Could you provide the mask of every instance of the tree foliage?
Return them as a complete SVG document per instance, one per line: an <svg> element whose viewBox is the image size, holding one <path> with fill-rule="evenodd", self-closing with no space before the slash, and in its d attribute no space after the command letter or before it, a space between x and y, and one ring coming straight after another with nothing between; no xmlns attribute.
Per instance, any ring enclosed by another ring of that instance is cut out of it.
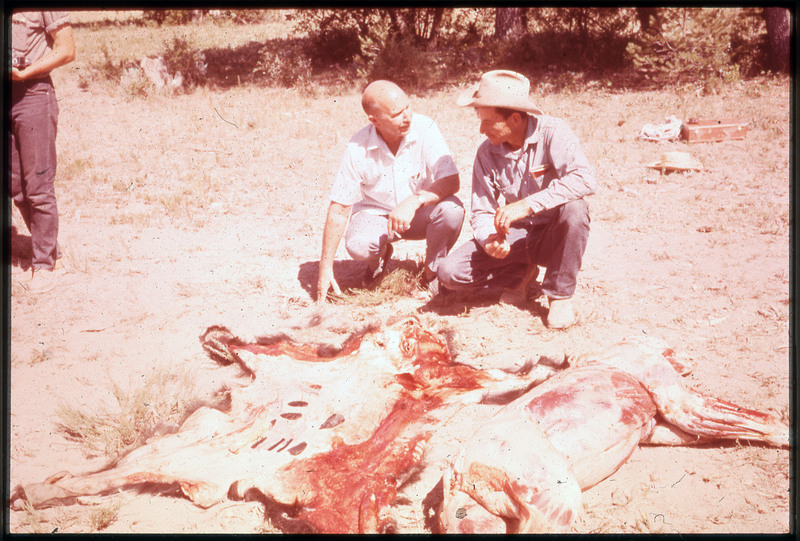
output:
<svg viewBox="0 0 800 541"><path fill-rule="evenodd" d="M569 7L424 8L362 7L336 9L254 10L147 10L144 17L149 24L194 24L210 18L232 25L281 18L291 26L290 39L265 41L262 48L252 43L244 49L192 51L176 43L166 52L167 59L181 68L191 84L230 84L251 81L260 84L290 84L294 79L305 81L311 76L335 74L343 80L387 78L416 91L471 78L489 69L515 69L538 81L563 79L566 74L573 83L600 78L626 85L692 82L709 87L772 69L787 70L791 28L786 8L735 7L731 8L669 7L636 7L604 8L573 6ZM195 73L193 65L207 68Z"/></svg>
<svg viewBox="0 0 800 541"><path fill-rule="evenodd" d="M750 72L758 59L753 57L753 46L758 44L760 32L753 32L760 25L753 9L711 9L682 7L678 8L661 8L651 16L647 29L628 45L627 51L637 71L649 77L656 77L672 81L695 80L730 79L740 76L743 69Z"/></svg>

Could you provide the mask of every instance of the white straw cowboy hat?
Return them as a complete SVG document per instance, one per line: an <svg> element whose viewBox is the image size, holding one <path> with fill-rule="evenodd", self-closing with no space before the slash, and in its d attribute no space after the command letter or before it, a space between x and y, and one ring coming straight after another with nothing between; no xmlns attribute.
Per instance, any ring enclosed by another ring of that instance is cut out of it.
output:
<svg viewBox="0 0 800 541"><path fill-rule="evenodd" d="M522 111L536 115L544 114L542 110L535 105L529 97L530 83L526 77L516 72L505 70L495 70L484 73L479 82L460 94L455 102L460 106L483 107L499 107Z"/></svg>
<svg viewBox="0 0 800 541"><path fill-rule="evenodd" d="M663 153L660 160L649 165L647 167L661 170L662 174L667 171L685 171L689 170L702 171L704 168L702 163L698 160L692 157L689 153L673 151Z"/></svg>

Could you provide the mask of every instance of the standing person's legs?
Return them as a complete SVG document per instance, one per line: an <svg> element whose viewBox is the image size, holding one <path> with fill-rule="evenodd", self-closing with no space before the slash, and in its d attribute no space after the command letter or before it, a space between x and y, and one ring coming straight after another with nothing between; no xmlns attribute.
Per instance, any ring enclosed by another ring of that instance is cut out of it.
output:
<svg viewBox="0 0 800 541"><path fill-rule="evenodd" d="M31 234L32 242L32 265L34 272L41 270L53 270L56 259L61 257L57 241L58 233L58 213L54 185L57 161L56 142L58 107L52 87L47 93L28 95L12 106L11 158L12 162L11 195Z"/></svg>
<svg viewBox="0 0 800 541"><path fill-rule="evenodd" d="M417 211L407 231L402 234L402 238L412 240L426 240L425 272L424 277L427 282L436 278L438 266L451 250L458 238L463 222L465 213L463 205L457 197L450 196L435 204L422 207Z"/></svg>

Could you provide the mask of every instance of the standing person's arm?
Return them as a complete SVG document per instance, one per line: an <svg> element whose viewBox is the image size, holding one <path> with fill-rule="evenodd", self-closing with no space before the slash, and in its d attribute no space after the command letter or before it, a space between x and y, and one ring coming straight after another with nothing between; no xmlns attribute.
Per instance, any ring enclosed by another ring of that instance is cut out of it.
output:
<svg viewBox="0 0 800 541"><path fill-rule="evenodd" d="M323 303L327 296L328 290L332 288L335 294L340 295L341 291L333 273L333 260L337 249L345 230L351 207L331 201L327 213L323 234L322 251L319 266L319 272L317 290L317 303Z"/></svg>
<svg viewBox="0 0 800 541"><path fill-rule="evenodd" d="M22 81L48 74L54 69L74 61L76 56L72 28L71 24L67 23L54 30L51 34L53 41L53 47L51 51L22 70L16 68L12 68L12 80Z"/></svg>

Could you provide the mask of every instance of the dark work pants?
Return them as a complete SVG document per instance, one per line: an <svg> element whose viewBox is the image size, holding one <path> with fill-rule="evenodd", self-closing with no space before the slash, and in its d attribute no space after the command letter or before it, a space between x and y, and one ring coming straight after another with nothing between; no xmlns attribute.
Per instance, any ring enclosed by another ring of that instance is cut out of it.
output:
<svg viewBox="0 0 800 541"><path fill-rule="evenodd" d="M516 286L524 276L529 265L535 264L546 268L541 290L552 299L569 299L575 292L578 274L587 243L590 227L588 206L582 198L537 214L533 222L519 226L512 226L507 237L511 250L507 257L500 259L490 256L474 239L452 251L438 267L439 284L453 291L475 290L491 287L508 288Z"/></svg>
<svg viewBox="0 0 800 541"><path fill-rule="evenodd" d="M54 186L57 159L56 142L58 107L52 83L47 79L31 83L12 83L10 155L11 165L11 196L30 232L32 241L32 268L53 270L56 259L61 257L57 241L58 233L58 212Z"/></svg>

